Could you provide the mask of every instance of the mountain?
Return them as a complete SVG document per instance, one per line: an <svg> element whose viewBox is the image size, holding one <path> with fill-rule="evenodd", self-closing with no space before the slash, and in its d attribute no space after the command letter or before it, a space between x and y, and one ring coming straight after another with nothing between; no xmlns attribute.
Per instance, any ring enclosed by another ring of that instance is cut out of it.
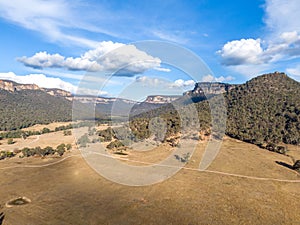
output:
<svg viewBox="0 0 300 225"><path fill-rule="evenodd" d="M215 94L219 94L227 92L234 88L237 85L232 84L217 82L198 82L197 84L196 82L194 89L190 91L185 92L184 95L195 96L199 95L208 94L212 95Z"/></svg>
<svg viewBox="0 0 300 225"><path fill-rule="evenodd" d="M12 93L13 92L24 90L38 90L43 91L50 95L64 97L71 97L72 95L70 92L63 90L55 88L41 88L37 85L33 84L20 84L13 81L7 80L0 80L0 89L8 91Z"/></svg>
<svg viewBox="0 0 300 225"><path fill-rule="evenodd" d="M172 135L180 131L181 118L177 110L180 106L183 110L187 110L189 106L186 102L194 104L198 111L198 116L201 131L210 133L211 121L210 108L209 103L204 94L208 92L215 95L210 97L211 102L218 98L218 94L223 94L225 99L227 111L227 121L226 134L240 140L256 144L263 147L269 144L277 144L281 143L292 144L300 144L300 84L283 73L276 72L259 76L241 85L230 85L218 83L206 84L197 83L193 90L185 93L184 98L198 99L200 101L176 101L168 105L147 113L132 117L131 125L139 137L147 137L148 133L145 130L145 125L149 122L151 118L159 116L164 118L167 122L168 128L167 135ZM179 105L174 107L175 103Z"/></svg>
<svg viewBox="0 0 300 225"><path fill-rule="evenodd" d="M0 130L12 130L24 128L39 123L43 124L58 121L72 121L72 110L76 110L78 119L90 119L87 113L87 109L95 109L97 119L98 118L105 119L109 119L111 115L114 117L126 117L129 113L134 114L139 114L159 107L166 103L151 103L149 99L151 98L156 99L155 95L148 98L148 102L138 102L126 99L104 97L85 95L73 95L67 91L55 88L42 88L34 84L21 84L8 80L0 80ZM76 101L76 107L73 108L74 101ZM173 98L172 97L168 97L169 101Z"/></svg>
<svg viewBox="0 0 300 225"><path fill-rule="evenodd" d="M49 123L55 121L70 121L72 118L72 102L62 97L53 96L42 90L36 88L36 86L33 86L34 89L29 89L27 88L15 90L15 88L13 91L4 89L0 89L0 130L13 130L31 126L35 124L42 123Z"/></svg>
<svg viewBox="0 0 300 225"><path fill-rule="evenodd" d="M185 98L186 99L190 99L194 102L196 103L207 99L219 94L225 93L229 91L235 87L236 85L218 82L198 82L197 84L196 82L194 89L190 91L183 93L183 95Z"/></svg>
<svg viewBox="0 0 300 225"><path fill-rule="evenodd" d="M260 145L264 143L278 143L282 142L290 144L300 144L300 138L300 83L290 78L284 73L274 72L276 73L267 74L257 77L249 81L242 85L237 86L225 95L227 102L228 113L227 130L227 134L238 139Z"/></svg>
<svg viewBox="0 0 300 225"><path fill-rule="evenodd" d="M170 103L176 100L181 97L183 96L180 95L150 95L152 96L147 96L146 100L144 102L148 103L157 104L163 104Z"/></svg>

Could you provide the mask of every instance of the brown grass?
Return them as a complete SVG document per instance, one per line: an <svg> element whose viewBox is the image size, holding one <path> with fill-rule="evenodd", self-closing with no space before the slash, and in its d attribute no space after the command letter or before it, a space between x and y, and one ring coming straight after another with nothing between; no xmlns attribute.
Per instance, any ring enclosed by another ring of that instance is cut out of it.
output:
<svg viewBox="0 0 300 225"><path fill-rule="evenodd" d="M210 172L191 170L197 168L205 148L206 143L200 143L190 161L185 167L192 169L183 169L170 179L158 184L142 187L133 187L117 184L103 178L87 165L76 149L64 157L74 156L54 165L38 168L25 168L21 165L30 165L43 164L60 160L54 158L49 161L37 158L18 159L18 158L0 161L0 170L1 174L0 185L0 205L4 206L7 201L19 196L25 196L31 199L31 203L21 206L9 208L2 208L5 214L4 225L41 224L119 224L125 225L138 224L176 224L180 225L195 224L299 224L300 218L300 183L293 183L268 180L264 181ZM299 175L293 171L274 162L281 161L291 165L291 158L264 150L253 145L226 138L216 159L208 169L210 170L256 177L266 177L291 180L300 179ZM148 152L131 152L127 158L131 159L152 162L158 161L170 153L170 149L163 146ZM299 149L292 147L290 153L299 158ZM17 168L3 169L10 166L22 166Z"/></svg>

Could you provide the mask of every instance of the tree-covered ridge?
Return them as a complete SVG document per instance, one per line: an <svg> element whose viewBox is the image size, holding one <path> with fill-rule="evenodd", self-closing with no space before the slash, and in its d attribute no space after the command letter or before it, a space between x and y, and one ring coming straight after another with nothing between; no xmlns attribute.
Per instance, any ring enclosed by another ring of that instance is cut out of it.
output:
<svg viewBox="0 0 300 225"><path fill-rule="evenodd" d="M283 73L274 72L276 73L267 74L257 77L241 85L237 85L223 94L225 99L225 105L227 109L226 134L235 138L275 150L273 144L283 143L292 144L300 144L300 106L299 102L300 96L300 84ZM154 111L141 114L132 118L131 127L134 133L140 137L145 137L150 136L148 130L150 119L158 116L165 119L168 125L167 136L180 131L181 118L178 113L179 108L185 109L191 105L195 106L198 112L198 116L200 127L199 132L207 133L211 133L211 115L209 101L216 101L217 96L208 100L203 100L197 103L193 103L187 104L188 101L181 101L181 106L176 106L177 110L170 104ZM218 115L214 118L218 118Z"/></svg>
<svg viewBox="0 0 300 225"><path fill-rule="evenodd" d="M299 144L300 142L300 84L283 73L277 73L267 74L253 79L237 87L229 92L225 95L227 102L228 115L227 126L227 134L238 139L261 145L265 143L278 143Z"/></svg>
<svg viewBox="0 0 300 225"><path fill-rule="evenodd" d="M11 92L1 89L0 90L0 130L14 130L23 128L31 126L40 123L44 124L56 121L71 121L72 117L72 102L69 101L62 97L52 96L43 91L39 90L22 90L15 92Z"/></svg>

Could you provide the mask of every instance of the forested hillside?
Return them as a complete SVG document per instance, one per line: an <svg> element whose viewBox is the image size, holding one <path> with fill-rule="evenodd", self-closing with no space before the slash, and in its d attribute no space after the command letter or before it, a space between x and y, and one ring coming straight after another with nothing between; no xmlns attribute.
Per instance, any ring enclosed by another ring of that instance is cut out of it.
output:
<svg viewBox="0 0 300 225"><path fill-rule="evenodd" d="M224 97L226 102L227 114L227 121L226 134L235 138L262 146L272 143L273 144L283 143L292 144L300 144L300 84L283 73L276 72L271 74L266 74L255 78L241 85L237 85L232 89L224 93ZM159 116L163 118L167 121L168 129L167 136L180 132L181 119L177 111L171 104L154 111L142 114L132 118L131 127L136 134L140 137L146 137L150 134L146 132L150 118ZM200 130L207 133L211 133L211 120L209 103L206 99L197 103L192 103L197 108L200 125ZM183 109L189 105L180 104Z"/></svg>
<svg viewBox="0 0 300 225"><path fill-rule="evenodd" d="M282 142L292 144L300 144L300 84L283 73L273 73L254 78L242 85L240 85L226 94L228 109L227 134L238 139L257 144L262 144L265 142L277 143Z"/></svg>
<svg viewBox="0 0 300 225"><path fill-rule="evenodd" d="M72 102L65 99L66 98L60 97L52 96L43 91L39 90L21 90L13 92L10 92L6 90L0 89L0 130L10 130L19 129L30 126L40 123L49 123L55 121L70 121L72 118Z"/></svg>

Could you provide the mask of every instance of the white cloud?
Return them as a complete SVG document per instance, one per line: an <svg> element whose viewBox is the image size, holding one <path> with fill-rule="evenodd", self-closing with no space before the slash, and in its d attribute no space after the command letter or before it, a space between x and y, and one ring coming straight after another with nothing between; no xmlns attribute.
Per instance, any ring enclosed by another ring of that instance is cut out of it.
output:
<svg viewBox="0 0 300 225"><path fill-rule="evenodd" d="M75 92L77 87L70 83L64 81L59 78L48 77L43 74L38 74L20 75L16 75L16 74L12 72L7 72L9 73L0 73L0 79L12 80L12 81L23 84L35 84L39 86L39 87L48 88L57 88L72 92L73 93Z"/></svg>
<svg viewBox="0 0 300 225"><path fill-rule="evenodd" d="M270 64L278 62L282 60L287 60L300 57L300 34L295 31L290 32L285 32L280 34L276 41L263 41L266 43L266 47L263 50L261 43L263 42L259 39L247 39L235 40L227 43L217 52L222 58L222 63L227 66L248 66L249 69L253 64L253 70L255 66L266 67Z"/></svg>
<svg viewBox="0 0 300 225"><path fill-rule="evenodd" d="M299 0L266 0L265 7L265 16L264 20L266 24L268 29L271 33L271 38L275 37L279 37L282 33L295 31L299 33L300 31L300 22L299 17L300 7Z"/></svg>
<svg viewBox="0 0 300 225"><path fill-rule="evenodd" d="M265 14L264 21L266 25L266 29L268 33L256 39L246 39L234 40L227 43L217 52L222 58L221 60L224 65L235 71L245 75L252 74L252 77L257 72L265 71L265 69L274 67L274 64L281 62L287 62L288 60L300 57L300 22L299 17L300 5L298 0L267 0L264 6Z"/></svg>
<svg viewBox="0 0 300 225"><path fill-rule="evenodd" d="M31 57L27 58L28 57L22 57L17 60L21 62L26 66L37 68L42 68L49 67L47 68L56 67L63 67L65 57L62 56L58 54L49 54L46 52L39 52L37 53Z"/></svg>
<svg viewBox="0 0 300 225"><path fill-rule="evenodd" d="M70 57L65 57L58 54L49 54L46 52L39 52L30 57L23 56L17 60L21 62L26 66L37 68L64 68L70 70L78 70L95 72L98 71L102 71L115 72L115 76L133 76L136 74L142 73L149 69L153 69L168 72L170 69L162 68L160 66L161 60L158 58L150 56L145 52L141 51L131 44L127 45L120 43L116 43L109 41L103 41L98 44L97 48L87 51L81 56L76 58Z"/></svg>
<svg viewBox="0 0 300 225"><path fill-rule="evenodd" d="M218 51L218 55L219 53L223 59L223 63L226 65L230 65L249 64L258 64L262 63L261 59L260 58L263 52L263 50L261 46L261 40L259 39L253 40L255 39L243 39L239 40L236 40L228 42L221 48L223 49Z"/></svg>
<svg viewBox="0 0 300 225"><path fill-rule="evenodd" d="M188 80L178 79L174 81L170 81L160 78L151 77L143 76L138 76L135 81L143 86L152 87L159 87L167 89L186 89L193 88L195 84L195 81L193 80Z"/></svg>
<svg viewBox="0 0 300 225"><path fill-rule="evenodd" d="M92 89L86 88L78 87L76 91L76 95L85 95L100 96L108 96L108 92L104 91L100 91L96 89Z"/></svg>
<svg viewBox="0 0 300 225"><path fill-rule="evenodd" d="M176 79L172 85L174 87L180 87L178 88L187 87L194 87L195 83L195 81L193 80L188 80L184 81L183 79L178 79L177 81Z"/></svg>
<svg viewBox="0 0 300 225"><path fill-rule="evenodd" d="M210 74L207 74L209 75L204 76L201 81L204 82L226 82L234 80L234 77L230 76L224 77L225 76L215 77Z"/></svg>
<svg viewBox="0 0 300 225"><path fill-rule="evenodd" d="M157 67L152 69L163 72L171 72L171 69L167 68L159 67Z"/></svg>
<svg viewBox="0 0 300 225"><path fill-rule="evenodd" d="M97 42L72 34L68 34L69 29L74 29L92 31L97 31L97 29L83 21L84 15L84 10L81 10L81 18L75 10L77 2L72 2L71 8L68 3L62 0L45 1L37 0L27 0L25 4L23 0L16 0L12 1L8 0L0 0L0 17L4 18L4 19L14 23L27 29L42 33L46 38L55 43L59 42L64 44L73 45L73 44L88 47L94 47Z"/></svg>

